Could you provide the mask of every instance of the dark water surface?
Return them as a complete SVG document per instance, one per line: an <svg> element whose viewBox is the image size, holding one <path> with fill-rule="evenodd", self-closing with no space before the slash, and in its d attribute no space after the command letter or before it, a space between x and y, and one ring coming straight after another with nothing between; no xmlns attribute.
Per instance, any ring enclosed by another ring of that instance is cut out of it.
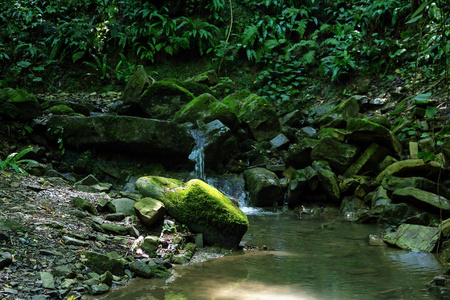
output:
<svg viewBox="0 0 450 300"><path fill-rule="evenodd" d="M246 243L257 246L267 245L268 251L251 250L237 252L233 255L219 258L196 264L176 267L175 276L168 280L152 279L148 280L138 279L125 288L118 288L107 294L103 299L187 299L192 300L215 299L278 299L282 300L301 299L434 299L428 294L426 283L443 271L434 254L410 252L388 247L370 247L367 240L368 234L381 234L383 229L375 225L354 224L341 219L301 219L293 214L249 214L250 227L243 239Z"/></svg>

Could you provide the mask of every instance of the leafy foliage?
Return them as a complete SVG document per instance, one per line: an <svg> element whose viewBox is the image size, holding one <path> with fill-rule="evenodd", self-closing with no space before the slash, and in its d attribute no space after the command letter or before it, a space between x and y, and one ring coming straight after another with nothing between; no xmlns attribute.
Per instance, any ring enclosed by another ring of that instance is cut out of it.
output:
<svg viewBox="0 0 450 300"><path fill-rule="evenodd" d="M12 153L10 154L3 160L0 159L0 169L3 170L13 170L18 173L27 174L28 174L26 170L32 165L36 165L40 164L37 161L29 159L22 159L23 156L32 151L33 151L33 147L28 147L30 148L26 148L18 153Z"/></svg>

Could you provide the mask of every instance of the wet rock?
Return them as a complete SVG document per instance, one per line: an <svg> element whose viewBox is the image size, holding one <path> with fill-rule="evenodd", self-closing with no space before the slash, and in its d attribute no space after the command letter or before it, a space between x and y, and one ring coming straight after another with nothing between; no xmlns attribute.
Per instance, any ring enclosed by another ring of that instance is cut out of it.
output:
<svg viewBox="0 0 450 300"><path fill-rule="evenodd" d="M86 266L90 268L93 271L101 274L107 271L111 272L114 275L118 276L122 276L124 272L124 263L120 260L115 258L111 258L106 255L94 252L88 251L84 253L84 254L87 259Z"/></svg>
<svg viewBox="0 0 450 300"><path fill-rule="evenodd" d="M353 96L348 99L342 102L338 105L332 107L327 113L320 117L318 123L322 125L322 127L332 127L339 128L345 127L347 120L354 117L358 114L359 110L359 106L358 101L360 96Z"/></svg>
<svg viewBox="0 0 450 300"><path fill-rule="evenodd" d="M432 252L440 236L440 232L439 228L408 224L403 224L399 226L396 232L389 232L384 236L384 240L387 244L395 246L407 250L412 250L426 252Z"/></svg>
<svg viewBox="0 0 450 300"><path fill-rule="evenodd" d="M39 272L41 281L42 281L42 286L47 289L55 289L55 282L54 278L52 274L48 272Z"/></svg>
<svg viewBox="0 0 450 300"><path fill-rule="evenodd" d="M220 121L232 130L236 130L240 122L236 114L236 112L226 105L220 102L213 96L209 94L202 94L191 101L179 110L174 117L174 122L182 123L187 122L196 123L198 119L206 123L216 120Z"/></svg>
<svg viewBox="0 0 450 300"><path fill-rule="evenodd" d="M369 245L372 246L386 246L382 238L381 238L376 235L369 235Z"/></svg>
<svg viewBox="0 0 450 300"><path fill-rule="evenodd" d="M2 269L12 264L12 257L11 253L7 252L0 252L0 269Z"/></svg>
<svg viewBox="0 0 450 300"><path fill-rule="evenodd" d="M311 154L311 159L316 161L322 160L327 161L330 165L332 170L338 174L343 174L355 159L358 152L358 147L354 145L340 142L330 137L326 137L321 139L317 145L312 149Z"/></svg>
<svg viewBox="0 0 450 300"><path fill-rule="evenodd" d="M228 198L219 191L213 187L200 180L195 179L189 181L183 187L170 189L166 193L165 197L161 200L167 208L168 213L181 223L186 224L193 232L203 233L205 242L211 245L217 244L225 248L233 248L237 247L242 237L248 228L248 221L246 215Z"/></svg>
<svg viewBox="0 0 450 300"><path fill-rule="evenodd" d="M167 121L126 116L121 116L103 115L105 116L73 117L52 116L48 124L52 132L60 126L65 127L62 136L66 148L84 148L95 147L97 153L109 153L113 151L116 153L120 152L129 157L135 157L135 155L145 155L147 160L157 162L165 162L169 167L184 163L188 163L188 156L194 145L194 141L191 135L181 126Z"/></svg>
<svg viewBox="0 0 450 300"><path fill-rule="evenodd" d="M450 218L447 219L441 222L441 226L440 226L442 233L443 236L446 237L450 237Z"/></svg>
<svg viewBox="0 0 450 300"><path fill-rule="evenodd" d="M158 222L162 220L166 212L166 208L162 202L152 198L147 197L142 199L135 203L134 207L136 215L146 226L151 226Z"/></svg>
<svg viewBox="0 0 450 300"><path fill-rule="evenodd" d="M373 175L377 170L377 165L384 160L386 156L390 153L388 149L373 142L361 155L345 172L344 175L346 177L351 177L355 175L369 175L367 174Z"/></svg>
<svg viewBox="0 0 450 300"><path fill-rule="evenodd" d="M447 199L441 196L425 191L412 187L406 187L399 189L395 190L392 194L392 200L396 202L402 202L409 203L417 207L422 208L434 213L438 214L442 211L443 215L450 215L450 204Z"/></svg>
<svg viewBox="0 0 450 300"><path fill-rule="evenodd" d="M345 142L347 138L347 134L350 133L346 130L337 128L325 127L326 128L321 128L317 134L319 139L326 138L324 137L329 137L334 139L340 142Z"/></svg>
<svg viewBox="0 0 450 300"><path fill-rule="evenodd" d="M341 212L344 216L351 217L352 217L360 212L359 211L365 208L366 207L364 201L361 200L355 197L350 197L348 196L343 198L340 207Z"/></svg>
<svg viewBox="0 0 450 300"><path fill-rule="evenodd" d="M304 117L305 117L303 113L302 112L298 110L291 111L293 112L288 113L281 118L281 124L282 126L299 127L303 124Z"/></svg>
<svg viewBox="0 0 450 300"><path fill-rule="evenodd" d="M79 197L75 197L71 199L71 201L72 205L80 209L88 212L94 215L96 215L98 214L97 210L92 203L87 200L83 199Z"/></svg>
<svg viewBox="0 0 450 300"><path fill-rule="evenodd" d="M249 194L250 201L254 206L263 207L269 207L275 205L273 204L281 202L283 197L278 177L272 172L264 168L254 168L245 171L244 176Z"/></svg>
<svg viewBox="0 0 450 300"><path fill-rule="evenodd" d="M387 176L406 177L424 177L431 180L436 180L440 172L444 171L439 163L432 161L425 163L423 159L409 159L396 162L392 164L385 169L376 177L376 181L381 183L383 179Z"/></svg>
<svg viewBox="0 0 450 300"><path fill-rule="evenodd" d="M371 143L375 142L386 147L392 151L398 156L401 156L403 150L403 146L396 136L387 128L376 123L374 123L366 119L353 118L348 120L347 125L347 129L351 132L348 136L349 142L358 143Z"/></svg>
<svg viewBox="0 0 450 300"><path fill-rule="evenodd" d="M233 154L237 149L237 143L235 138L231 134L231 130L221 122L219 120L215 120L210 122L204 126L205 134L205 143L204 147L205 159L205 168L208 168L212 170L221 171L221 167L228 162Z"/></svg>

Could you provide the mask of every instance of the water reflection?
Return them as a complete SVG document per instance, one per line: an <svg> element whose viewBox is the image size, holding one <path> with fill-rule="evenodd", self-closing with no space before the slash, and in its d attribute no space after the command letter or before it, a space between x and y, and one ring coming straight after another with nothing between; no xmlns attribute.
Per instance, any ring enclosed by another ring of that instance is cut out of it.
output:
<svg viewBox="0 0 450 300"><path fill-rule="evenodd" d="M192 299L196 300L211 299L287 299L381 299L426 299L430 297L425 286L430 279L441 272L441 267L433 254L409 252L387 247L370 247L366 239L369 234L380 234L383 230L375 225L359 225L336 219L320 219L300 220L292 215L274 213L266 215L249 215L250 228L244 239L245 243L269 250L265 251L255 250L238 252L233 255L187 266L177 267L174 277L170 281L156 280L137 280L128 287L111 292L104 298L117 299Z"/></svg>

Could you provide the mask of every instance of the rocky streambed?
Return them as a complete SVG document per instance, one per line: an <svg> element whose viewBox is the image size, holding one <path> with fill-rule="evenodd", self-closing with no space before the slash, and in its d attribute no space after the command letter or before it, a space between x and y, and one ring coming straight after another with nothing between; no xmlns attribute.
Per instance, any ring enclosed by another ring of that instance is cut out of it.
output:
<svg viewBox="0 0 450 300"><path fill-rule="evenodd" d="M145 278L170 275L167 270L174 263L187 263L202 245L218 245L225 248L236 248L249 225L246 217L236 205L237 201L246 199L253 207L286 207L297 214L319 214L327 207L337 207L351 222L387 224L389 229L371 242L422 252L439 251L444 264L449 262L450 211L449 172L450 144L449 137L448 108L428 94L412 95L410 90L398 88L388 101L374 90L366 94L334 99L322 104L288 112L248 90L241 90L219 99L212 94L210 73L183 81L172 80L150 81L144 70L140 69L129 81L124 93L90 97L40 95L36 97L21 90L0 89L3 153L19 152L31 144L33 152L26 156L39 162L24 166L37 177L22 177L10 172L1 173L2 195L2 250L5 284L2 293L9 297L27 297L32 294L56 297L106 293L112 284L122 284L136 274ZM185 176L195 167L190 158L197 142L196 154L201 152L202 179L216 174L237 179L248 193L230 200L208 183ZM449 280L444 276L436 278L433 288L439 296L446 297ZM202 148L190 133L199 131L204 139ZM12 280L23 271L31 280L24 282ZM1 167L13 171L11 161ZM164 220L165 214L175 220Z"/></svg>

